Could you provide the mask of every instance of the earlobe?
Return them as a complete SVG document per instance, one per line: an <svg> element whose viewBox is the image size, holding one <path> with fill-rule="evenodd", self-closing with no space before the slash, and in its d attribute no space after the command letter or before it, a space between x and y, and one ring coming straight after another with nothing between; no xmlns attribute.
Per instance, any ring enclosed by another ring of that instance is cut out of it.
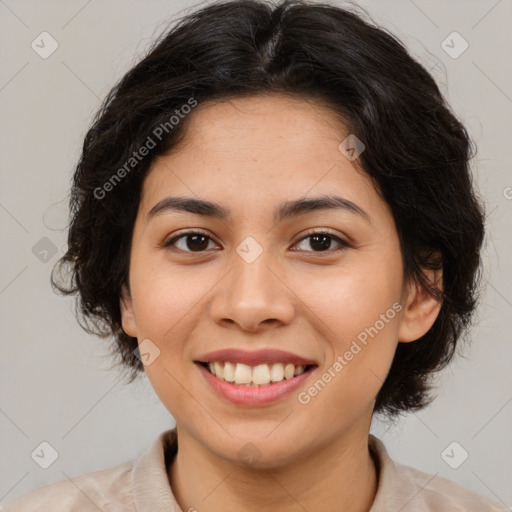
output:
<svg viewBox="0 0 512 512"><path fill-rule="evenodd" d="M417 283L411 283L406 297L398 334L398 341L405 343L415 341L427 333L434 323L440 311L442 305L441 301L437 299L427 292L424 287ZM442 292L442 271L429 270L424 272L425 277Z"/></svg>
<svg viewBox="0 0 512 512"><path fill-rule="evenodd" d="M123 329L128 336L137 337L136 323L134 314L132 301L130 292L126 286L127 285L123 285L121 293L120 302L120 306L122 325Z"/></svg>

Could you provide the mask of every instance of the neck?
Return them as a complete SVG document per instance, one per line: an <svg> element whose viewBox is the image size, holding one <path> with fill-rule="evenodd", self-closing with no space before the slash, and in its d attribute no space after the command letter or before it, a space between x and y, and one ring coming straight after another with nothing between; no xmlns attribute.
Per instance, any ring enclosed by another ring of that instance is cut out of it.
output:
<svg viewBox="0 0 512 512"><path fill-rule="evenodd" d="M318 512L329 512L333 510L350 510L354 512L369 512L376 493L378 477L376 468L368 447L368 432L355 436L341 437L321 450L294 463L282 467L258 469L241 467L208 451L187 433L178 430L178 451L168 474L172 490L183 511L206 509L210 512L241 512L246 510L295 512L299 510L314 510Z"/></svg>

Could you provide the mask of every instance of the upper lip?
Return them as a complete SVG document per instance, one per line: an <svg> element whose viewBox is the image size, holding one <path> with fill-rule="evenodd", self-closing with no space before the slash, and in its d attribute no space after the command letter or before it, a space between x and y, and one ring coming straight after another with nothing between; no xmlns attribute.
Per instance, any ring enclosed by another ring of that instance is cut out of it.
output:
<svg viewBox="0 0 512 512"><path fill-rule="evenodd" d="M316 361L305 358L292 353L276 349L265 349L254 351L247 351L234 348L229 349L223 349L210 352L201 356L197 361L200 362L233 362L242 363L251 366L255 366L260 364L279 363L291 363L295 365L317 365Z"/></svg>

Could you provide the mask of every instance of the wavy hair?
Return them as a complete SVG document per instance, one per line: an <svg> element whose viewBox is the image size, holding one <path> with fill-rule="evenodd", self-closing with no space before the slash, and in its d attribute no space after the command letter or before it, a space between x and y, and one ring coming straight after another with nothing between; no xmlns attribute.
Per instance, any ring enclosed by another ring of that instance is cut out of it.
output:
<svg viewBox="0 0 512 512"><path fill-rule="evenodd" d="M119 300L123 284L127 283L131 240L143 182L154 159L179 145L187 118L154 138L155 127L162 126L192 98L200 104L212 100L277 92L321 100L344 119L345 125L367 146L358 161L390 207L400 239L405 277L415 280L442 303L438 317L428 333L413 343L399 343L389 374L378 395L374 411L393 417L401 412L418 409L431 402L431 377L452 359L458 341L468 328L476 304L484 226L483 210L473 186L469 164L473 146L465 128L450 109L430 73L410 55L399 39L353 11L325 4L290 0L276 3L253 0L215 2L184 17L162 34L138 63L123 76L106 97L86 135L73 180L70 203L71 215L67 251L52 270L52 284L60 293L77 295L76 314L84 330L113 340L111 352L132 382L144 368L137 355L137 340L122 331ZM149 154L124 173L120 171L150 136L155 143ZM442 293L426 281L422 270L442 268ZM106 194L99 193L110 179L111 186ZM112 176L121 173L123 178L112 184Z"/></svg>

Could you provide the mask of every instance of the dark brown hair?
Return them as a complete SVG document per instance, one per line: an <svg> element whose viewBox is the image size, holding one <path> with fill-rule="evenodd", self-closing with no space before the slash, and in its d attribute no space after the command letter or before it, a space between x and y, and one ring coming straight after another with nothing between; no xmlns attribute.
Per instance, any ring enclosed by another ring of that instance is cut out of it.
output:
<svg viewBox="0 0 512 512"><path fill-rule="evenodd" d="M77 316L85 330L114 339L113 352L131 380L144 368L137 355L137 340L122 331L119 301L122 285L127 283L132 232L139 205L142 183L155 157L177 146L186 122L181 108L188 103L275 92L322 100L344 119L349 128L366 146L358 161L391 209L400 239L406 277L418 282L443 303L433 327L421 338L411 343L399 343L389 374L378 395L375 410L392 415L422 407L430 401L431 375L451 361L458 340L468 327L475 307L483 233L483 212L472 186L469 164L473 146L464 127L447 106L432 76L413 59L398 39L354 12L325 4L289 1L277 4L253 0L237 0L211 4L183 18L154 43L144 58L134 66L108 94L84 140L82 153L75 171L70 202L72 215L66 252L52 272L52 284L63 294L77 294ZM425 280L421 269L443 269L443 293L439 292ZM129 159L150 139L155 143L148 155L136 162ZM55 271L68 271L68 284L56 278ZM167 126L160 137L155 137L155 128ZM174 115L181 118L176 124L170 117Z"/></svg>

